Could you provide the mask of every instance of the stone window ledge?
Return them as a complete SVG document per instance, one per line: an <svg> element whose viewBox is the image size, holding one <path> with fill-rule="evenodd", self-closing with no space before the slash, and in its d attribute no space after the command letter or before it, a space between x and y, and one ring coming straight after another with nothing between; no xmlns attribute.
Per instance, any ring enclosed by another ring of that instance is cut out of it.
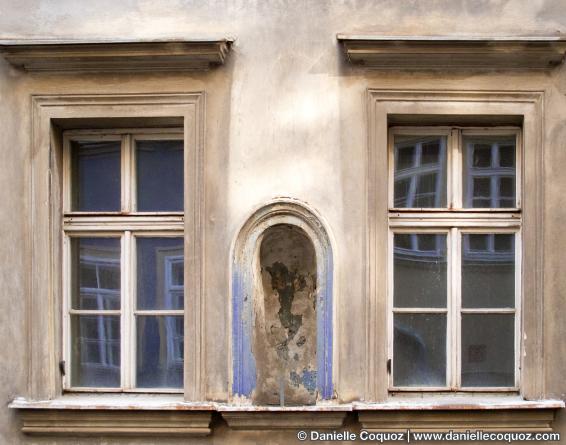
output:
<svg viewBox="0 0 566 445"><path fill-rule="evenodd" d="M409 429L413 431L462 431L471 430L494 431L551 432L556 409L564 408L564 402L559 400L526 401L518 397L497 397L447 396L445 397L417 398L403 397L393 398L384 403L353 403L353 408L357 413L362 428L369 431L396 431ZM462 411L466 411L464 416Z"/></svg>
<svg viewBox="0 0 566 445"><path fill-rule="evenodd" d="M55 400L35 401L17 398L10 404L10 408L20 410L22 418L22 431L27 434L46 435L98 435L204 436L211 433L210 423L214 412L218 412L233 430L340 429L349 411L356 413L362 428L369 431L396 431L410 429L416 431L472 430L497 431L552 431L552 424L556 410L565 406L563 401L555 400L526 401L516 397L467 397L463 396L420 398L395 397L383 403L356 402L344 404L325 403L312 406L263 406L239 405L211 402L184 402L181 395L110 394L79 394L63 396Z"/></svg>
<svg viewBox="0 0 566 445"><path fill-rule="evenodd" d="M210 425L215 408L213 404L184 402L181 396L134 394L103 395L99 394L82 394L78 395L65 395L58 399L42 401L31 401L21 398L15 399L8 407L21 410L22 432L33 435L81 436L87 435L136 436L205 436L211 433Z"/></svg>

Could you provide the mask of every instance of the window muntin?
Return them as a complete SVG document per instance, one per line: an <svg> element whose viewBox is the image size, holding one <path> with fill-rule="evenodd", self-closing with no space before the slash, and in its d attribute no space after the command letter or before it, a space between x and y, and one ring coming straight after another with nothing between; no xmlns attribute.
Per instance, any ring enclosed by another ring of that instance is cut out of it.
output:
<svg viewBox="0 0 566 445"><path fill-rule="evenodd" d="M391 128L389 148L390 170L389 316L389 357L392 362L388 389L396 391L517 391L519 386L520 309L520 175L520 131L515 128L496 128L492 129L431 127ZM434 196L441 196L445 185L448 205L436 207L409 206L416 176L420 175L419 144L446 133L446 171L444 184L437 185ZM473 180L487 178L488 185L486 194L473 194ZM399 200L399 187L408 192L403 201ZM501 186L503 179L512 183Z"/></svg>
<svg viewBox="0 0 566 445"><path fill-rule="evenodd" d="M172 203L183 202L183 141L181 132L152 130L147 133L115 130L107 132L69 132L64 134L66 175L64 180L65 214L65 278L64 353L70 372L64 378L64 389L76 391L137 391L182 392L183 385L184 325L183 321L184 291L183 217ZM77 207L72 199L84 173L93 178L115 173L115 169L88 171L101 165L85 161L83 169L77 169L74 150L87 146L91 157L96 157L94 147L105 147L99 140L112 142L120 146L119 188L112 193L118 193L120 212L112 212L106 204L116 199L102 193L97 202L104 204L94 207ZM154 207L151 212L138 211L137 199L142 195L155 195L161 177L166 177L164 188L171 197L159 213ZM144 171L145 182L151 182L152 187L138 188L138 177L142 169L137 166L138 141L149 142L153 160L163 167ZM167 150L154 149L165 145Z"/></svg>

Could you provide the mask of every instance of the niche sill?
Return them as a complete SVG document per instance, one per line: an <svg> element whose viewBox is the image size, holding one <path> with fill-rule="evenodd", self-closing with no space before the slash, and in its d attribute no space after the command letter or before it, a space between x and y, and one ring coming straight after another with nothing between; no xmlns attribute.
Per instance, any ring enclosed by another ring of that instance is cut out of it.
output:
<svg viewBox="0 0 566 445"><path fill-rule="evenodd" d="M238 406L221 404L217 406L217 410L232 429L239 430L283 430L290 429L294 430L301 429L336 429L342 426L348 412L352 412L353 408L351 404L325 404L302 406L264 406L242 405Z"/></svg>

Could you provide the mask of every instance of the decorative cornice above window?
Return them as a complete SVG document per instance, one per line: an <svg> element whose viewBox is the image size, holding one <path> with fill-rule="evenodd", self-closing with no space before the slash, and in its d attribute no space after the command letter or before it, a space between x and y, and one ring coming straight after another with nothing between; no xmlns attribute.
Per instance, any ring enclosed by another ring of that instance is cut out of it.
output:
<svg viewBox="0 0 566 445"><path fill-rule="evenodd" d="M32 72L72 72L76 73L95 72L177 71L196 70L206 70L214 66L223 64L234 40L227 38L212 40L165 40L143 41L56 41L8 40L0 41L0 53L14 66Z"/></svg>
<svg viewBox="0 0 566 445"><path fill-rule="evenodd" d="M540 70L551 69L563 62L566 51L566 37L457 37L435 36L390 36L338 34L337 39L342 43L348 59L351 63L373 69L404 70L479 70L501 69L514 70L536 69Z"/></svg>

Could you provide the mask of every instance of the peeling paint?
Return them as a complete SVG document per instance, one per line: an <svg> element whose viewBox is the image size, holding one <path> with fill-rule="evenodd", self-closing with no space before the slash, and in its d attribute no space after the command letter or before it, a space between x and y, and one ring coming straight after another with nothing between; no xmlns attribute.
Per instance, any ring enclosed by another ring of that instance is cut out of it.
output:
<svg viewBox="0 0 566 445"><path fill-rule="evenodd" d="M254 351L258 376L256 392L254 398L257 403L274 404L316 404L317 344L316 288L316 256L313 244L307 234L298 227L286 224L280 224L266 229L261 242L258 265L260 269L257 278L261 280L255 306Z"/></svg>
<svg viewBox="0 0 566 445"><path fill-rule="evenodd" d="M331 399L334 395L332 378L333 312L333 257L329 237L318 216L297 201L289 198L282 198L257 210L241 229L235 242L232 272L232 340L233 366L232 399L257 406L307 406Z"/></svg>

